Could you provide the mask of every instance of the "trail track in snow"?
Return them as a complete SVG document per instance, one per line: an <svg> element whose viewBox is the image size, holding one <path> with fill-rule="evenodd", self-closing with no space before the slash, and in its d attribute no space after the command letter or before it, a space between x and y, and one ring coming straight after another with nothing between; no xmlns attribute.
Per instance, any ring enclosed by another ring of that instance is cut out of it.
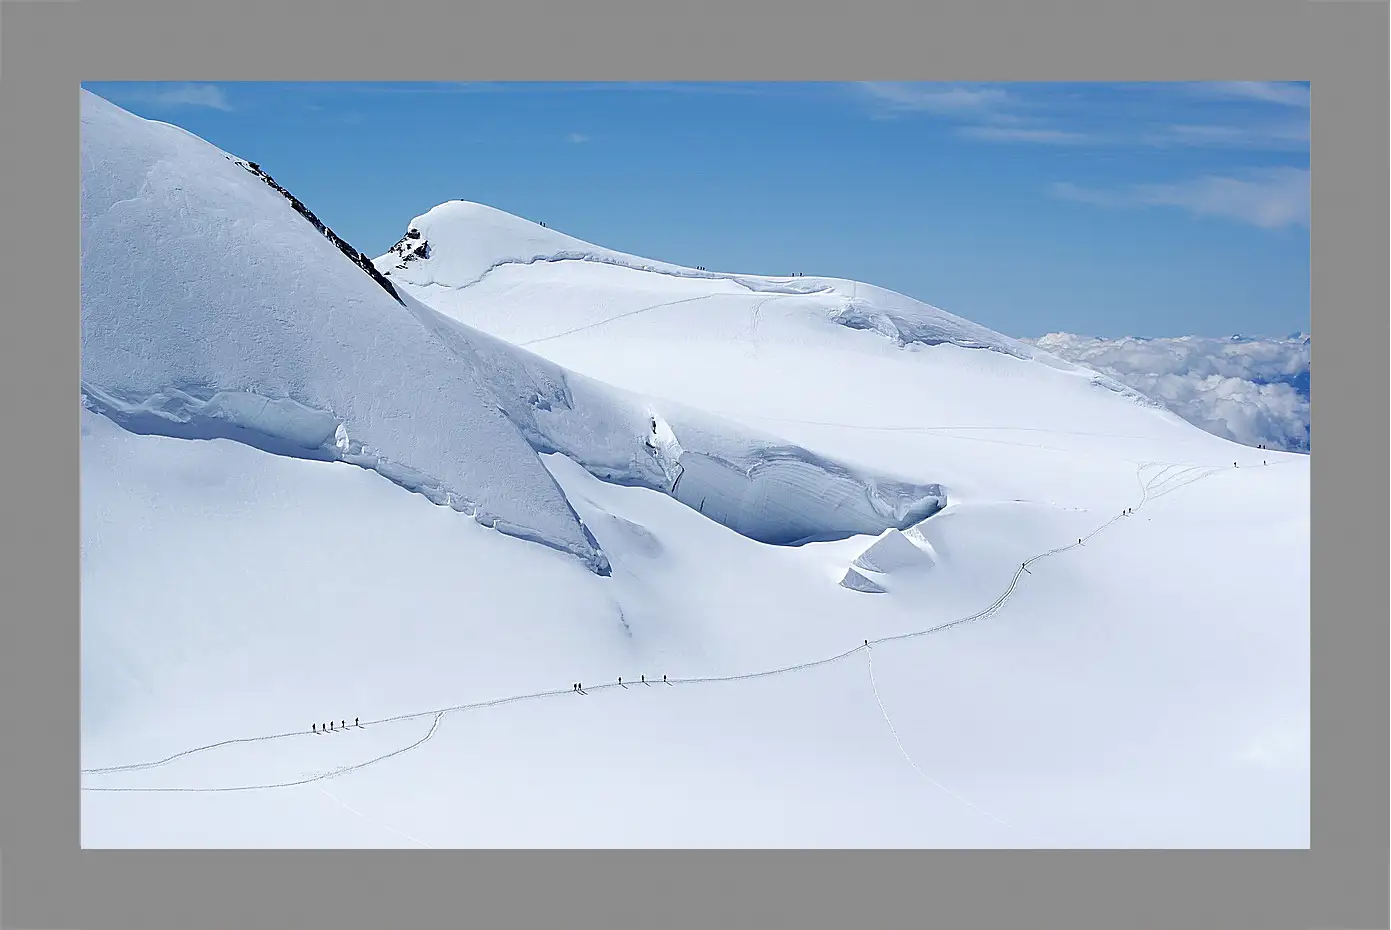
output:
<svg viewBox="0 0 1391 930"><path fill-rule="evenodd" d="M424 737L404 747L359 763L344 766L324 772L311 774L292 781L245 786L209 787L148 787L140 788L82 787L83 791L120 792L202 793L244 791L294 787L312 784L351 773L400 755L419 747L432 738L444 713L435 712L433 723ZM210 746L188 751L158 762L129 767L119 767L103 771L126 771L150 768L171 762L178 758L215 747ZM279 738L278 736L264 737L230 741L218 745L253 742Z"/></svg>
<svg viewBox="0 0 1391 930"><path fill-rule="evenodd" d="M348 811L363 819L386 829L424 848L435 848L403 831L365 813L349 805L319 785L315 785L316 789L322 794Z"/></svg>
<svg viewBox="0 0 1391 930"><path fill-rule="evenodd" d="M793 285L794 278L781 278L703 271L662 263L663 267L654 267L635 257L624 256L618 253L607 255L581 251L563 251L549 255L539 255L526 258L507 258L495 262L467 283L458 286L431 282L416 287L439 287L456 293L476 286L497 270L510 266L527 266L546 263L579 262L622 268L628 270L682 279L728 281L743 287L753 294L778 294L793 296L834 293L836 289L829 285L798 287Z"/></svg>
<svg viewBox="0 0 1391 930"><path fill-rule="evenodd" d="M873 667L872 648L866 647L869 678L876 702L901 754L911 767L936 788L966 806L1001 826L1011 830L1010 825L939 782L930 775L911 757L899 736L885 706L878 689Z"/></svg>
<svg viewBox="0 0 1391 930"><path fill-rule="evenodd" d="M713 297L726 295L700 295L661 303L628 311L603 320L583 325L569 330L543 337L516 343L517 346L526 347L557 339L610 324L616 321L663 308L705 300Z"/></svg>
<svg viewBox="0 0 1391 930"><path fill-rule="evenodd" d="M655 310L717 298L727 299L732 295L720 294L707 294L660 303L623 312L614 316L550 335L515 343L521 347L527 347L554 340L605 326L620 320L629 318ZM764 297L753 307L750 318L749 339L756 352L756 340L760 312L764 306L772 301L807 295L797 294L776 294Z"/></svg>
<svg viewBox="0 0 1391 930"><path fill-rule="evenodd" d="M1118 513L1076 542L1038 553L1020 564L1004 591L987 607L971 615L920 630L871 639L841 653L801 663L754 672L720 676L696 676L649 683L655 686L681 686L736 682L789 674L838 662L879 645L932 635L988 618L999 612L1011 599L1031 565L1078 548L1128 516ZM431 717L435 719L426 736L400 749L363 762L285 782L232 786L196 787L108 787L83 785L81 790L97 792L173 792L186 793L252 791L301 786L340 777L416 749L432 738L444 715L576 693L569 687L505 697L364 721L362 728ZM1231 466L1189 465L1178 463L1147 462L1138 464L1135 475L1141 490L1139 502L1131 509L1132 517L1151 501L1216 474L1237 469ZM191 748L158 760L80 770L85 777L147 770L164 766L192 755L230 746L317 735L301 730L226 740ZM616 681L584 687L585 694L624 687ZM1146 480L1145 472L1158 466L1160 470Z"/></svg>

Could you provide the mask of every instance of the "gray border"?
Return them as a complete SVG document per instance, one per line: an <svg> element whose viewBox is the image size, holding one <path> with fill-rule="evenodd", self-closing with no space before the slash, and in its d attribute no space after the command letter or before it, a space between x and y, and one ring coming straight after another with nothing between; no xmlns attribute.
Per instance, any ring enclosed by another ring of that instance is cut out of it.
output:
<svg viewBox="0 0 1391 930"><path fill-rule="evenodd" d="M1382 425L1387 336L1387 6L1383 3L1259 0L1118 4L1110 0L965 0L927 10L870 0L818 9L789 0L684 3L659 13L650 2L598 11L573 2L464 4L449 0L337 0L333 3L94 0L44 2L4 2L0 83L2 195L4 437L22 436L34 453L4 456L0 645L0 840L4 846L0 920L7 928L358 927L730 926L1177 927L1387 927L1387 641L1385 444L1368 442L1361 424ZM930 79L1312 79L1317 203L1312 283L1321 340L1337 363L1321 368L1319 397L1334 399L1319 420L1314 570L1314 820L1311 852L1105 853L270 853L214 852L198 854L78 851L77 404L77 82L104 79L231 79L255 74L258 79L831 79L875 77Z"/></svg>

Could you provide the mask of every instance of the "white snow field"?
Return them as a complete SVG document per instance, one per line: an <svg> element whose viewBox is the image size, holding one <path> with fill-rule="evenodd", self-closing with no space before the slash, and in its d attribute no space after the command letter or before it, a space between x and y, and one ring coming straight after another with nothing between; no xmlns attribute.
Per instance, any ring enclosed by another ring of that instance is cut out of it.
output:
<svg viewBox="0 0 1391 930"><path fill-rule="evenodd" d="M1309 843L1309 456L1257 451L1207 434L1111 380L898 294L850 281L710 273L621 255L477 204L445 203L413 221L401 245L369 266L250 166L177 128L141 119L85 92L82 107L82 846L139 847L1307 847Z"/></svg>

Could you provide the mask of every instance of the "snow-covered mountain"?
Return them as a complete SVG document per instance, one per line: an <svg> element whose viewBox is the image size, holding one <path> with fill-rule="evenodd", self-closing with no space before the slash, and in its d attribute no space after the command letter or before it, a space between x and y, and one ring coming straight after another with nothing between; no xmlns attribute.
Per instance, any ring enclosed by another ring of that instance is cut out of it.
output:
<svg viewBox="0 0 1391 930"><path fill-rule="evenodd" d="M854 281L708 272L621 254L481 205L451 201L416 218L389 253L369 262L257 165L84 93L82 107L83 833L85 846L756 846L1308 845L1308 457L1249 450L1203 432L1116 381L907 297Z"/></svg>

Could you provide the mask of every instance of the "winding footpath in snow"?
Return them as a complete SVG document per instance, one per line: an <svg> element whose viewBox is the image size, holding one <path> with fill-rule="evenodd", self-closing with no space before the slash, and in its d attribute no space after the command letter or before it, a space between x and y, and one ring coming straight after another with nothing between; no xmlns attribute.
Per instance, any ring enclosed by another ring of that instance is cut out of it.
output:
<svg viewBox="0 0 1391 930"><path fill-rule="evenodd" d="M993 616L1007 604L1032 565L1080 547L1126 517L1125 513L1117 514L1077 541L1039 553L1019 565L1005 590L987 607L972 615L916 631L867 640L839 654L792 665L735 675L674 678L647 684L673 686L736 682L794 673L835 663L880 645L935 634ZM364 721L363 727L434 717L427 734L404 747L366 761L284 782L230 786L198 787L112 787L83 785L81 790L95 792L157 792L198 793L266 790L314 784L355 772L419 748L433 737L444 715L576 693L573 688L566 687ZM1131 516L1141 510L1147 502L1218 473L1231 470L1234 466L1207 466L1177 463L1145 462L1137 465L1136 476L1141 491L1139 501L1130 511ZM191 748L158 760L80 770L85 777L149 770L197 754L223 747L314 735L304 730L225 740ZM913 761L900 741L899 749L912 766L937 787L1000 824L1009 825L937 783ZM584 687L584 694L623 686L619 681ZM881 700L878 704L897 742L897 735ZM1161 469L1147 480L1144 472L1157 466ZM870 675L874 684L871 658Z"/></svg>

